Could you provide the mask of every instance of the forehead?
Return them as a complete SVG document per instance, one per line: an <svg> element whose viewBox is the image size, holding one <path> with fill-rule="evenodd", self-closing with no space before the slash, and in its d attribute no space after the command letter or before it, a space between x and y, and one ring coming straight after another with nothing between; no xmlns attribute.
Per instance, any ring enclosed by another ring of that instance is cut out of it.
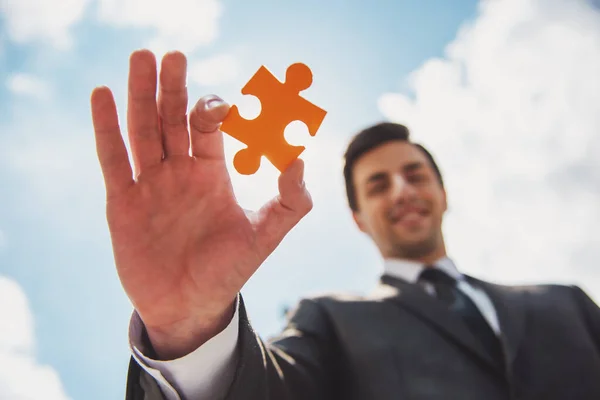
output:
<svg viewBox="0 0 600 400"><path fill-rule="evenodd" d="M361 156L356 162L353 169L353 174L355 181L359 184L364 182L372 175L378 173L383 173L395 171L401 171L405 166L416 163L420 163L426 167L429 167L429 163L424 153L414 145L410 143L402 141L390 141L370 150Z"/></svg>

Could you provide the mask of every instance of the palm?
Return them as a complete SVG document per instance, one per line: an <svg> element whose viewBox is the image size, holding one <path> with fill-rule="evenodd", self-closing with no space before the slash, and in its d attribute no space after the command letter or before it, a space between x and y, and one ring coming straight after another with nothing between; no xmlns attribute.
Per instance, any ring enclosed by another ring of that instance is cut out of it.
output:
<svg viewBox="0 0 600 400"><path fill-rule="evenodd" d="M240 289L288 232L311 209L310 197L302 185L302 163L298 161L282 174L279 182L280 194L255 214L246 214L236 201L224 160L222 134L217 128L229 109L223 102L212 108L206 106L212 97L201 99L191 112L188 126L186 114L187 94L185 87L185 58L179 53L171 53L163 58L158 99L156 104L156 66L154 56L147 51L133 53L131 59L129 85L128 128L136 174L135 180L119 128L114 100L108 88L97 88L92 95L92 110L98 154L107 189L107 215L117 270L124 288L147 328L161 330L190 329L195 320L209 321L222 315L231 305Z"/></svg>
<svg viewBox="0 0 600 400"><path fill-rule="evenodd" d="M155 170L148 171L141 182L133 186L121 196L111 200L108 205L108 217L119 275L138 312L146 316L145 323L151 325L175 322L192 313L189 308L198 307L204 299L198 299L198 294L209 292L214 297L218 288L220 297L229 296L229 300L243 282L236 282L234 287L219 287L226 282L223 275L226 271L211 263L206 258L219 246L221 254L219 263L230 266L232 255L243 255L243 259L254 262L259 259L254 244L252 225L234 199L224 167L217 164L208 169L204 162L187 157L180 159L166 161Z"/></svg>

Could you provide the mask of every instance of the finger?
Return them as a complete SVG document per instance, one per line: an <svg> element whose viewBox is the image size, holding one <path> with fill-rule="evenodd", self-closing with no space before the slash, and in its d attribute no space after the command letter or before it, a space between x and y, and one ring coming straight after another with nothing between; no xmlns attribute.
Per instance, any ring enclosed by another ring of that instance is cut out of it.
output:
<svg viewBox="0 0 600 400"><path fill-rule="evenodd" d="M195 105L190 114L190 122L192 155L198 158L210 160L220 160L224 159L223 139L223 133L217 129L229 112L229 105L219 97L214 95L202 97Z"/></svg>
<svg viewBox="0 0 600 400"><path fill-rule="evenodd" d="M154 54L146 50L141 50L133 53L130 58L130 69L129 74L127 119L128 123L128 131L134 163L136 168L136 176L148 167L157 164L162 160L163 150L161 136L159 130L157 106L156 101L157 79L156 60Z"/></svg>
<svg viewBox="0 0 600 400"><path fill-rule="evenodd" d="M121 193L133 184L132 169L128 157L127 151L119 126L117 111L113 96L109 88L105 87L98 87L92 92L91 101L92 120L94 129L97 153L104 179L108 198Z"/></svg>
<svg viewBox="0 0 600 400"><path fill-rule="evenodd" d="M166 53L162 60L160 75L160 82L158 100L158 107L161 124L162 137L164 148L165 157L176 155L189 155L189 140L187 114L188 96L186 85L186 79L187 61L185 56L179 52Z"/></svg>
<svg viewBox="0 0 600 400"><path fill-rule="evenodd" d="M279 176L279 195L264 206L258 211L257 230L258 247L267 255L271 253L279 244L291 229L312 209L313 205L311 197L305 186L304 179L304 163L301 159L297 159Z"/></svg>

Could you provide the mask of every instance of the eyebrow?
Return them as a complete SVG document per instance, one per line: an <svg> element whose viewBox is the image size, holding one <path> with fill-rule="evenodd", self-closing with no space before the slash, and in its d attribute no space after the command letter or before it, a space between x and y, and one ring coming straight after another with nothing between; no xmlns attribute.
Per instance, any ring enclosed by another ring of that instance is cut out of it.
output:
<svg viewBox="0 0 600 400"><path fill-rule="evenodd" d="M420 168L423 167L423 163L418 161L417 162L413 162L408 164L403 167L403 170L406 172L411 172Z"/></svg>
<svg viewBox="0 0 600 400"><path fill-rule="evenodd" d="M417 162L412 162L407 164L402 167L402 170L406 173L412 172L419 169L423 167L423 163L419 161L415 161ZM370 175L366 181L367 185L369 183L380 181L386 179L387 175L386 173L382 172L377 172L371 175Z"/></svg>
<svg viewBox="0 0 600 400"><path fill-rule="evenodd" d="M370 183L383 180L386 178L386 173L382 172L378 172L369 176L367 180L366 179L366 183Z"/></svg>

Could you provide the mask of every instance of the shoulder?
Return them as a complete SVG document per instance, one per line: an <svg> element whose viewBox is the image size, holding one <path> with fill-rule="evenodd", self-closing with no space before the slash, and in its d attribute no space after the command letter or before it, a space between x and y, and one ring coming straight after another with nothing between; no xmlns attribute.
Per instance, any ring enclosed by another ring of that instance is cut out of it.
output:
<svg viewBox="0 0 600 400"><path fill-rule="evenodd" d="M523 284L504 284L481 280L472 277L468 277L468 280L473 283L483 286L484 289L489 289L509 294L525 294L536 297L541 297L551 295L567 295L572 296L575 291L581 290L579 287L573 284L547 283Z"/></svg>
<svg viewBox="0 0 600 400"><path fill-rule="evenodd" d="M524 300L526 299L530 302L541 304L572 303L574 302L579 303L589 301L589 297L585 291L579 286L575 284L559 283L547 283L527 284L515 285L488 283L484 281L484 286L505 296L520 298Z"/></svg>
<svg viewBox="0 0 600 400"><path fill-rule="evenodd" d="M298 336L301 331L303 336L309 334L317 337L328 337L335 332L335 325L341 315L348 314L348 311L344 311L344 307L355 302L360 302L364 298L360 294L350 293L318 293L320 294L307 295L297 300L295 304L285 311L285 317L286 321L284 331L279 337L285 337L290 335L294 335Z"/></svg>
<svg viewBox="0 0 600 400"><path fill-rule="evenodd" d="M298 305L308 305L327 308L363 302L368 300L366 295L356 292L324 292L304 296L298 301Z"/></svg>
<svg viewBox="0 0 600 400"><path fill-rule="evenodd" d="M343 309L352 308L369 301L369 297L363 294L356 292L323 292L307 295L299 299L295 304L287 313L289 318L294 315L307 313L329 315L335 314Z"/></svg>

